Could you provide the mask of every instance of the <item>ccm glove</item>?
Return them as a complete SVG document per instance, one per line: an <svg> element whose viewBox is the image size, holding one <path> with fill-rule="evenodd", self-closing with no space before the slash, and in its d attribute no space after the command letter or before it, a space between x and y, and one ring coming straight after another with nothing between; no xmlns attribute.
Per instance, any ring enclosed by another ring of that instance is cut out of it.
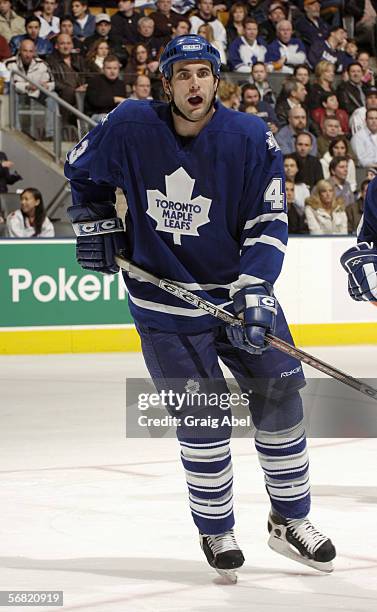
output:
<svg viewBox="0 0 377 612"><path fill-rule="evenodd" d="M70 207L67 211L73 223L73 228L77 236L76 253L76 257L78 262L82 268L109 274L113 274L118 273L119 269L114 259L116 255L125 250L126 245L125 240L125 233L123 223L121 219L115 216L115 207L111 204L90 204L84 207L80 206ZM101 217L96 219L90 219L90 216L98 215L98 213L102 213Z"/></svg>
<svg viewBox="0 0 377 612"><path fill-rule="evenodd" d="M377 301L377 249L373 245L366 242L362 242L347 250L342 256L340 260L343 267L348 274L348 291L352 299L356 301Z"/></svg>
<svg viewBox="0 0 377 612"><path fill-rule="evenodd" d="M273 333L276 324L277 306L276 300L273 296L272 286L265 284L252 286L237 292L233 298L235 312L244 322L244 326L227 326L227 333L229 341L236 347L255 355L260 355L267 347L265 340L265 336L266 332Z"/></svg>

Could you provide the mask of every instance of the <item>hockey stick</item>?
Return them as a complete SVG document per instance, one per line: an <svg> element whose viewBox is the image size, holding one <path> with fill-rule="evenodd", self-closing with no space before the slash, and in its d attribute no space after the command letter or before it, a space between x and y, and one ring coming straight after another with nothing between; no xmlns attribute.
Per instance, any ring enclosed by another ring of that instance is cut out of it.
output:
<svg viewBox="0 0 377 612"><path fill-rule="evenodd" d="M199 309L200 309L230 325L241 326L243 325L242 321L235 316L225 310L185 289L175 282L160 278L142 269L129 260L119 255L115 257L116 264L124 271L152 284ZM372 398L377 401L377 389L376 389L299 349L271 334L266 334L265 338L267 343L271 346L293 357L314 368Z"/></svg>

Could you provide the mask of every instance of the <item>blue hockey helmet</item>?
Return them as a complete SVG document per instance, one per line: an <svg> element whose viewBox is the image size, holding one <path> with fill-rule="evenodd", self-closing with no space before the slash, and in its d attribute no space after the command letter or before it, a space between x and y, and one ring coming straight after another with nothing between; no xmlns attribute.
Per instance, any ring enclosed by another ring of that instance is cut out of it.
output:
<svg viewBox="0 0 377 612"><path fill-rule="evenodd" d="M172 68L173 64L179 61L192 60L205 60L211 62L213 74L217 77L219 77L221 62L219 51L206 40L202 36L189 34L176 37L167 44L161 55L159 69L160 71L167 80L170 80L172 76Z"/></svg>

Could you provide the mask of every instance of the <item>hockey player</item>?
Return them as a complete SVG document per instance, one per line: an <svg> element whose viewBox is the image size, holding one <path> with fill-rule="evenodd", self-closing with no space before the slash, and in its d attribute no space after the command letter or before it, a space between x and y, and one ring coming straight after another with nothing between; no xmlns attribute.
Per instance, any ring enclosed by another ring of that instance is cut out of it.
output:
<svg viewBox="0 0 377 612"><path fill-rule="evenodd" d="M244 329L227 328L216 320L146 282L125 275L131 311L141 338L144 360L158 389L168 380L176 391L189 380L205 391L228 392L218 358L229 367L243 391L251 392L250 408L257 431L255 441L272 508L268 519L269 545L278 552L323 571L331 571L335 550L330 540L309 522L310 494L307 451L299 389L305 384L300 362L265 345L265 332L276 330L278 337L293 342L282 310L273 295L273 285L280 272L287 240L287 222L282 159L279 147L261 119L226 109L216 99L220 68L219 52L200 36L186 35L171 40L161 55L160 65L167 102L125 101L69 153L65 173L71 182L73 205L68 211L77 235L77 258L83 268L108 273L119 272L113 256L123 248L134 262L160 276L175 281L204 298L234 310L245 321ZM176 429L189 492L190 509L208 562L220 573L235 581L234 570L245 562L233 532L232 465L229 446L231 429L228 423L216 430L183 427ZM121 186L127 197L126 234L114 208L115 188ZM220 414L220 406L211 407L211 416Z"/></svg>
<svg viewBox="0 0 377 612"><path fill-rule="evenodd" d="M348 274L348 290L351 298L357 301L370 301L377 302L377 177L371 181L368 187L364 207L364 213L358 231L358 244L346 251L341 258L341 263Z"/></svg>

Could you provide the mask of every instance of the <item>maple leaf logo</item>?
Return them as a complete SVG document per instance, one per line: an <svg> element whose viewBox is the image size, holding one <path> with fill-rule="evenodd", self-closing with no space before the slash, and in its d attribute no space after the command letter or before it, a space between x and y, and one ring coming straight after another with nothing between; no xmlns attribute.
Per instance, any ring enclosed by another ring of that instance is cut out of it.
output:
<svg viewBox="0 0 377 612"><path fill-rule="evenodd" d="M195 180L188 175L184 168L180 167L170 175L165 175L166 195L162 194L159 190L147 190L148 207L147 214L153 218L157 223L156 230L171 233L173 234L173 242L177 245L181 245L181 235L199 236L198 229L201 226L209 222L209 211L212 200L201 196L191 199L192 193L194 188Z"/></svg>

